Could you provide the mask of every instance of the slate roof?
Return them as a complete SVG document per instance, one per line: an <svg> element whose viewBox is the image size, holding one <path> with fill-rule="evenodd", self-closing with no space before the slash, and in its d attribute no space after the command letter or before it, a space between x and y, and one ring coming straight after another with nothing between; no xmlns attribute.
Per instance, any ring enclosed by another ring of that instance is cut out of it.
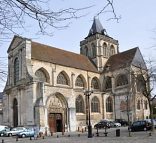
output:
<svg viewBox="0 0 156 143"><path fill-rule="evenodd" d="M106 64L104 69L109 66L109 70L113 71L114 70L121 68L123 68L130 65L132 62L135 56L136 52L138 48L134 48L129 50L128 50L114 55L109 58Z"/></svg>
<svg viewBox="0 0 156 143"><path fill-rule="evenodd" d="M100 21L98 20L100 19L94 18L94 20L91 28L88 35L89 36L93 35L97 33L104 35L105 33L104 32L106 31L103 27Z"/></svg>
<svg viewBox="0 0 156 143"><path fill-rule="evenodd" d="M42 44L35 42L32 41L32 48L31 55L32 59L34 59L38 60L52 63L64 66L70 67L87 71L96 72L96 73L98 72L95 66L94 65L86 56L79 54L74 53L60 49L53 47L52 47Z"/></svg>

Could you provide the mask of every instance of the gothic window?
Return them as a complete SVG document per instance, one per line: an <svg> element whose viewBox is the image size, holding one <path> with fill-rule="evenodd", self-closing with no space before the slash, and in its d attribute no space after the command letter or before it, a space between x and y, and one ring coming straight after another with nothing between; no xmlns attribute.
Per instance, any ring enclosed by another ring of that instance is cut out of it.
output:
<svg viewBox="0 0 156 143"><path fill-rule="evenodd" d="M93 58L96 57L96 48L95 44L92 43L91 45L92 49L92 56Z"/></svg>
<svg viewBox="0 0 156 143"><path fill-rule="evenodd" d="M113 45L111 45L110 50L110 54L113 55L115 54L115 49Z"/></svg>
<svg viewBox="0 0 156 143"><path fill-rule="evenodd" d="M14 82L15 86L16 84L19 79L19 61L17 57L14 62Z"/></svg>
<svg viewBox="0 0 156 143"><path fill-rule="evenodd" d="M138 75L137 78L137 91L139 92L143 92L146 87L146 83L145 83L143 75Z"/></svg>
<svg viewBox="0 0 156 143"><path fill-rule="evenodd" d="M62 71L61 74L60 72L57 78L57 84L59 84L68 85L68 81L66 77Z"/></svg>
<svg viewBox="0 0 156 143"><path fill-rule="evenodd" d="M128 80L126 75L122 74L121 76L120 74L117 78L116 82L116 86L120 86L127 85L128 84Z"/></svg>
<svg viewBox="0 0 156 143"><path fill-rule="evenodd" d="M81 95L79 95L76 99L76 113L84 113L84 101Z"/></svg>
<svg viewBox="0 0 156 143"><path fill-rule="evenodd" d="M99 99L95 96L94 96L91 101L91 112L100 112L100 104Z"/></svg>
<svg viewBox="0 0 156 143"><path fill-rule="evenodd" d="M112 84L111 77L106 76L108 77L106 77L105 87L106 91L107 89L111 89L112 88Z"/></svg>
<svg viewBox="0 0 156 143"><path fill-rule="evenodd" d="M94 77L91 82L91 85L93 89L99 89L99 85L98 80L96 77Z"/></svg>
<svg viewBox="0 0 156 143"><path fill-rule="evenodd" d="M106 100L106 112L113 112L113 101L111 97L108 97Z"/></svg>
<svg viewBox="0 0 156 143"><path fill-rule="evenodd" d="M103 55L106 56L107 56L107 44L105 42L103 45Z"/></svg>
<svg viewBox="0 0 156 143"><path fill-rule="evenodd" d="M146 111L148 108L148 101L146 99L144 102L144 107Z"/></svg>
<svg viewBox="0 0 156 143"><path fill-rule="evenodd" d="M76 80L76 81L75 85L80 87L84 87L84 82L81 76L78 76Z"/></svg>
<svg viewBox="0 0 156 143"><path fill-rule="evenodd" d="M141 103L139 99L137 102L137 109L140 110L140 105Z"/></svg>
<svg viewBox="0 0 156 143"><path fill-rule="evenodd" d="M37 70L35 74L39 79L39 80L43 82L47 82L47 78L45 73L40 69L38 70Z"/></svg>

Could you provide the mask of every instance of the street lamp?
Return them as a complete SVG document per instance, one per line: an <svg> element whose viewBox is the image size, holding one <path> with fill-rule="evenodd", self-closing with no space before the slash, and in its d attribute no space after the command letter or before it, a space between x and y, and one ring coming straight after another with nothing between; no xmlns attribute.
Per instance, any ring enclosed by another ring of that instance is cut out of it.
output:
<svg viewBox="0 0 156 143"><path fill-rule="evenodd" d="M84 89L84 94L86 97L88 107L86 105L86 108L88 108L88 112L87 111L88 117L88 138L92 138L92 127L90 119L90 103L89 99L90 101L90 96L93 92L93 90L88 90Z"/></svg>

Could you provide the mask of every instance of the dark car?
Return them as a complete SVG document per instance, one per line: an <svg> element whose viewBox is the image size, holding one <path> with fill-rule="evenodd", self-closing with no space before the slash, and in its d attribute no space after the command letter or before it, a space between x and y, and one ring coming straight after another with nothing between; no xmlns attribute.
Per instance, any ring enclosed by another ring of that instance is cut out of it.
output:
<svg viewBox="0 0 156 143"><path fill-rule="evenodd" d="M120 126L127 126L128 124L128 122L124 119L116 119L114 120L122 125Z"/></svg>
<svg viewBox="0 0 156 143"><path fill-rule="evenodd" d="M140 120L142 121L137 121L133 122L131 126L128 128L130 132L131 131L144 131L151 130L152 125L151 124L151 123L145 120Z"/></svg>
<svg viewBox="0 0 156 143"><path fill-rule="evenodd" d="M108 121L104 120L101 121L94 125L94 128L98 129L97 128L99 129L104 128L110 128L110 123Z"/></svg>

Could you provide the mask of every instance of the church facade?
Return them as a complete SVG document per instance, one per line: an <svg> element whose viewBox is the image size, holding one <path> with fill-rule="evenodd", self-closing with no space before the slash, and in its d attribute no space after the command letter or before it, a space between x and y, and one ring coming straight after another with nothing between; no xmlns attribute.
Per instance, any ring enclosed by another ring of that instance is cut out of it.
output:
<svg viewBox="0 0 156 143"><path fill-rule="evenodd" d="M95 18L88 35L84 40L80 42L80 54L70 52L60 49L32 41L31 39L15 36L14 37L8 49L8 79L3 94L3 124L14 126L37 126L44 131L46 130L50 132L75 131L86 126L88 117L88 108L89 106L91 123L93 125L101 119L115 120L116 119L124 119L132 121L149 118L149 105L147 100L140 91L137 82L131 77L131 71L135 71L137 69L138 63L142 65L142 67L146 69L146 65L145 64L139 48L134 48L123 52L119 52L119 46L118 41L107 35L99 20ZM90 96L89 104L83 90L93 91Z"/></svg>

